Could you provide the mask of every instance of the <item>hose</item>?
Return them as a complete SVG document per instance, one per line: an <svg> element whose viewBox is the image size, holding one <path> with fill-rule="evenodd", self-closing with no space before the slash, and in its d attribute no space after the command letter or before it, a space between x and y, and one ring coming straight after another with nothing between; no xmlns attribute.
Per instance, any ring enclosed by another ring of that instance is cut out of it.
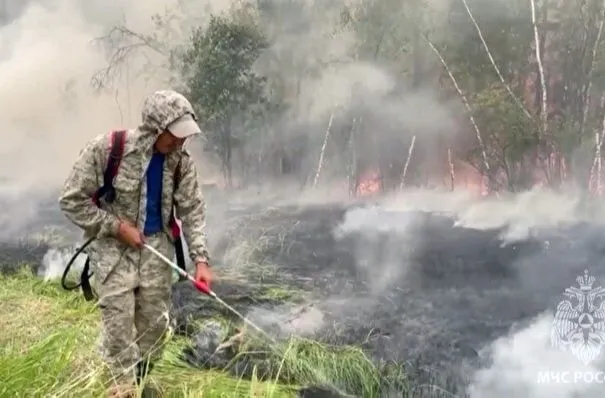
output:
<svg viewBox="0 0 605 398"><path fill-rule="evenodd" d="M71 286L67 286L66 279L68 274L71 267L77 258L92 241L97 238L93 236L86 241L73 255L67 264L61 279L61 283L62 287L66 290L74 290L81 287L81 282ZM93 274L93 272L87 275L89 279Z"/></svg>

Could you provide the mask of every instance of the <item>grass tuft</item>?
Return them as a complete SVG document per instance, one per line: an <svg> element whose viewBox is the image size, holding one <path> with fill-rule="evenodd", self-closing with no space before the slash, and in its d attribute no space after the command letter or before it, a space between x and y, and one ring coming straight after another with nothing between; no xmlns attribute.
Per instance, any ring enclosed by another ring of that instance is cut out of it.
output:
<svg viewBox="0 0 605 398"><path fill-rule="evenodd" d="M59 283L44 281L35 277L29 269L24 268L9 276L0 275L0 397L99 397L106 396L106 391L109 386L104 366L97 353L96 346L99 334L99 315L93 304L85 301L80 294L63 291ZM289 397L294 396L293 387L283 386L274 386L270 383L236 379L224 372L214 371L202 371L192 368L180 359L181 350L188 345L187 340L178 336L171 336L167 344L164 356L149 380L164 397Z"/></svg>
<svg viewBox="0 0 605 398"><path fill-rule="evenodd" d="M86 302L81 294L64 291L58 282L47 282L35 277L29 269L24 268L9 276L0 275L0 396L23 397L104 397L109 386L103 363L98 356L96 348L99 334L99 314L94 303ZM360 348L352 347L327 346L308 339L293 338L275 347L268 347L263 343L247 337L238 343L230 364L240 364L236 373L232 365L221 369L203 370L194 368L187 363L183 353L192 345L190 339L177 335L169 335L163 357L154 370L149 382L164 397L293 397L300 386L325 385L341 391L365 397L378 397L384 389L385 369L378 369ZM286 290L272 287L263 291L265 295L275 300L293 298ZM217 313L211 320L225 326L231 334L239 326L228 322ZM396 373L395 381L406 384L405 376ZM204 328L204 320L199 320L199 329Z"/></svg>

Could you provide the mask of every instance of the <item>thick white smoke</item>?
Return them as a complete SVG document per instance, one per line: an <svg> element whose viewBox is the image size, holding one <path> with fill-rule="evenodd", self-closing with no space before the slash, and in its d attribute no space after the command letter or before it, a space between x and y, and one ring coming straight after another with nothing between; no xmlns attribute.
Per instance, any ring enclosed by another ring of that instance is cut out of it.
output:
<svg viewBox="0 0 605 398"><path fill-rule="evenodd" d="M493 363L488 367L477 372L474 377L470 392L471 398L493 397L498 398L512 397L543 398L555 397L560 398L596 398L602 396L602 390L605 383L605 363L602 359L586 365L568 350L551 346L550 337L553 330L553 313L549 311L541 315L527 328L497 340L490 347Z"/></svg>
<svg viewBox="0 0 605 398"><path fill-rule="evenodd" d="M102 1L51 0L25 2L11 8L4 24L0 24L0 106L3 116L3 144L0 150L0 162L1 200L8 200L11 216L1 218L4 235L23 234L25 225L35 222L40 201L54 195L66 176L73 162L86 141L99 134L121 127L136 127L140 120L140 107L145 96L155 90L170 87L172 74L166 67L169 56L143 46L130 53L118 76L107 89L97 94L91 85L93 76L108 65L108 60L98 38L105 36L114 26L125 26L134 32L145 35L154 33L165 36L176 46L185 41L192 26L203 26L209 15L208 11L222 11L231 6L232 1L144 1L122 0L109 3ZM169 21L167 27L157 28L152 17L157 14Z"/></svg>
<svg viewBox="0 0 605 398"><path fill-rule="evenodd" d="M535 231L583 222L601 223L605 221L605 206L599 203L588 203L579 192L570 189L558 192L537 187L531 190L517 194L510 194L502 197L478 198L462 190L450 192L444 191L411 190L396 197L389 198L382 203L383 208L395 211L412 211L417 210L445 214L456 218L456 226L475 229L494 229L503 228L501 235L504 244L526 239Z"/></svg>
<svg viewBox="0 0 605 398"><path fill-rule="evenodd" d="M148 0L90 1L57 0L27 2L21 9L11 11L11 19L0 26L0 106L3 116L3 144L0 150L0 199L10 210L0 214L1 237L16 236L38 217L39 197L50 194L59 187L83 144L95 135L117 127L132 126L138 124L140 103L146 94L167 86L174 75L166 69L167 55L149 49L130 57L123 74L110 90L96 95L90 87L90 78L107 64L106 55L91 42L117 24L123 24L133 31L143 34L158 32L151 16L175 13L170 29L161 31L171 45L182 44L192 26L205 24L210 11L227 10L234 2L227 0ZM371 134L390 126L396 135L402 134L400 126L427 134L458 129L451 106L440 104L430 92L397 95L395 99L389 95L396 84L392 74L380 66L356 61L348 52L356 42L349 32L326 38L331 14L323 17L311 17L307 27L296 34L282 35L276 27L268 26L272 49L278 52L278 71L260 59L257 70L270 76L308 76L301 80L297 106L282 124L287 126L327 120L332 111L351 106L354 100L364 97L367 109L386 122L375 127ZM464 193L413 191L380 203L381 208L393 211L390 216L370 208L351 211L335 233L337 238L362 233L371 241L380 240L382 231L397 232L407 250L413 250L418 242L407 229L416 221L412 216L394 213L405 210L423 210L453 214L461 226L479 229L504 228L503 243L524 239L534 230L576 221L603 221L604 207L584 208L580 196L572 192L558 194L536 189L529 192L500 199L478 200ZM573 362L571 355L549 347L552 313L548 312L529 327L491 344L493 364L475 375L472 397L596 397L597 383L574 383L538 382L543 372L585 372L603 368L599 365L586 369ZM400 264L407 253L397 250L376 255L367 247L357 247L357 269L366 275L372 290L378 292L392 281L405 276L407 269ZM40 274L47 278L60 276L73 250L52 250L44 258ZM322 326L324 319L318 309L297 317L285 328L287 332L307 334ZM257 313L259 318L270 318L279 323L289 322L292 309L287 309L288 315ZM225 230L219 221L208 230L215 237ZM142 76L141 69L150 60L154 73ZM289 13L288 19L304 18L300 15ZM336 300L324 305L345 306ZM263 193L256 198L269 203ZM81 267L82 257L75 268ZM284 63L290 56L291 64Z"/></svg>

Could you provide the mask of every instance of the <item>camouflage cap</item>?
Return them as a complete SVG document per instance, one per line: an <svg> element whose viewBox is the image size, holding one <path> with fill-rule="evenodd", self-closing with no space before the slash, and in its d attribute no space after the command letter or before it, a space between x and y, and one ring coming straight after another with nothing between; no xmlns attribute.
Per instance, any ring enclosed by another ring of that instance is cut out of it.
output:
<svg viewBox="0 0 605 398"><path fill-rule="evenodd" d="M181 94L172 90L160 90L155 92L146 98L143 104L142 113L142 121L144 126L162 131L166 130L171 124L180 119L187 119L196 126L197 118L190 102ZM188 131L192 133L200 133L199 127L195 131L190 127Z"/></svg>

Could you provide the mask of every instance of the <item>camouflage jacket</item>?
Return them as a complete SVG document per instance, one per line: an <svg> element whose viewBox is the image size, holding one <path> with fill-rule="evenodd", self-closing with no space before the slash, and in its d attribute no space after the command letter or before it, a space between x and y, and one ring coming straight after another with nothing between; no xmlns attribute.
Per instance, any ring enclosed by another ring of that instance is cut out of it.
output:
<svg viewBox="0 0 605 398"><path fill-rule="evenodd" d="M145 221L146 205L146 191L145 174L153 153L153 147L157 134L153 129L143 127L127 131L123 157L114 184L116 195L115 201L110 204L101 199L101 208L97 207L91 199L93 195L103 184L103 176L110 150L110 133L102 134L91 140L80 153L63 187L59 200L61 209L72 222L84 230L86 238L93 236L97 238L91 246L91 250L98 253L103 253L102 257L116 263L127 248L115 238L118 230L119 220L127 221L138 227L142 232ZM197 170L193 160L185 150L178 150L166 156L163 175L162 214L164 231L171 237L169 222L174 202L177 216L182 221L182 229L193 263L208 260L205 229L205 205ZM173 192L174 172L180 161L180 176L178 189ZM113 266L105 267L108 273Z"/></svg>

